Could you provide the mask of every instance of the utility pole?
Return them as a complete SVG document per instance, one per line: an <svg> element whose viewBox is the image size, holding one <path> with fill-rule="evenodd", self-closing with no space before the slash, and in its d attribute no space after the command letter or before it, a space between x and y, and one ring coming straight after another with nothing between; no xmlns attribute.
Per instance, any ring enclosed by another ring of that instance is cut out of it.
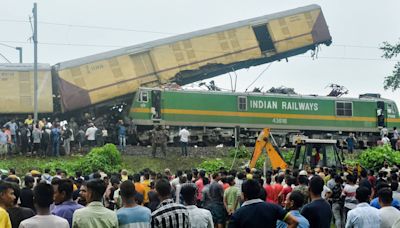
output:
<svg viewBox="0 0 400 228"><path fill-rule="evenodd" d="M38 42L37 31L37 3L34 3L33 13L34 23L33 39L34 43L34 103L34 122L37 123L38 119L38 68L37 46Z"/></svg>
<svg viewBox="0 0 400 228"><path fill-rule="evenodd" d="M19 51L19 63L22 63L23 62L22 47L15 47L15 49Z"/></svg>

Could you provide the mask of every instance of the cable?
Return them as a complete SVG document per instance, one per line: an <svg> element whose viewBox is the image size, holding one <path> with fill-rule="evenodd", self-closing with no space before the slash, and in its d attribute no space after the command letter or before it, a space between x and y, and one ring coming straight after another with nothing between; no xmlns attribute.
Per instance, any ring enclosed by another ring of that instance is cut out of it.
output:
<svg viewBox="0 0 400 228"><path fill-rule="evenodd" d="M251 85L253 85L262 75L268 68L269 70L269 68L272 64L274 62L271 62L271 63L267 65L267 66L257 77L246 89L245 92L247 92L247 91Z"/></svg>
<svg viewBox="0 0 400 228"><path fill-rule="evenodd" d="M38 21L39 24L54 25L58 26L73 27L81 28L94 29L106 30L119 31L135 32L148 33L158 34L173 35L178 35L175 33L164 32L156 31L145 30L131 29L120 28L112 27L99 26L85 25L69 24L59 23L49 22L43 21ZM29 21L20 20L16 20L0 19L0 22L10 22L25 23L29 23Z"/></svg>
<svg viewBox="0 0 400 228"><path fill-rule="evenodd" d="M126 46L111 45L99 44L91 44L69 43L65 43L45 42L39 42L40 45L64 46L75 46L79 47L83 46L90 47L104 47L119 48L128 47ZM392 59L368 58L350 57L328 56L318 56L319 59L323 59L342 60L346 60L375 61L379 61L396 62L400 61L399 59ZM31 44L29 43L31 42L23 41L14 41L0 40L0 42L5 43ZM221 54L228 53L226 52L211 51L205 50L197 50L195 51L200 52L219 53ZM298 55L289 57L287 58L309 58L309 56L303 55Z"/></svg>
<svg viewBox="0 0 400 228"><path fill-rule="evenodd" d="M4 59L9 63L11 63L11 61L7 59L4 55L0 53L0 56Z"/></svg>
<svg viewBox="0 0 400 228"><path fill-rule="evenodd" d="M2 43L0 43L0 45L11 48L15 49L17 47L12 46Z"/></svg>

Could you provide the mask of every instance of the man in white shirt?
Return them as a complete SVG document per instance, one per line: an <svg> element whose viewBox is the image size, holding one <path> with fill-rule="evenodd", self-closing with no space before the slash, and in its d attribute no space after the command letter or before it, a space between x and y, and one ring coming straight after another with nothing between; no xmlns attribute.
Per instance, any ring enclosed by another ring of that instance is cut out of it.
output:
<svg viewBox="0 0 400 228"><path fill-rule="evenodd" d="M195 184L191 183L185 183L187 184L182 184L181 190L180 192L183 198L186 207L189 212L189 218L191 225L192 228L213 228L214 226L211 213L210 211L205 209L199 208L195 206L196 200L196 192L197 188Z"/></svg>
<svg viewBox="0 0 400 228"><path fill-rule="evenodd" d="M53 188L50 184L44 183L38 183L34 189L34 202L37 214L36 216L30 218L25 220L20 223L19 228L69 228L69 224L67 220L63 218L50 214L50 206L53 202Z"/></svg>
<svg viewBox="0 0 400 228"><path fill-rule="evenodd" d="M182 156L188 156L187 145L188 147L188 142L190 134L190 133L184 126L180 131L179 133L181 146Z"/></svg>
<svg viewBox="0 0 400 228"><path fill-rule="evenodd" d="M400 211L394 207L392 205L392 199L393 201L392 194L392 190L388 188L384 188L378 191L378 193L379 203L381 207L379 210L380 215L381 219L380 227L383 228L391 228L396 221L400 216Z"/></svg>
<svg viewBox="0 0 400 228"><path fill-rule="evenodd" d="M347 217L346 228L364 228L369 227L371 228L380 227L381 221L380 217L379 210L369 205L368 201L372 191L368 188L363 186L356 189L356 198L359 203L355 208L349 211Z"/></svg>
<svg viewBox="0 0 400 228"><path fill-rule="evenodd" d="M397 128L398 127L393 127L393 135L391 140L392 148L395 150L399 150L398 143L399 138L399 134Z"/></svg>
<svg viewBox="0 0 400 228"><path fill-rule="evenodd" d="M85 135L87 139L89 142L90 147L94 147L96 145L95 138L96 133L97 129L92 122L91 124L90 122L89 127L86 131Z"/></svg>
<svg viewBox="0 0 400 228"><path fill-rule="evenodd" d="M384 135L382 138L382 140L381 140L383 145L389 144L390 146L390 139L386 136L388 135Z"/></svg>

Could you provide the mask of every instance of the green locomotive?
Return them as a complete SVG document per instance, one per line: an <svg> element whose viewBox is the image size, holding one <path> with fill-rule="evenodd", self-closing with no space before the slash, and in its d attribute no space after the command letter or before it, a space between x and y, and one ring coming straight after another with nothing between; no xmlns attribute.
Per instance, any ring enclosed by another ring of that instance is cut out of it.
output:
<svg viewBox="0 0 400 228"><path fill-rule="evenodd" d="M202 128L204 133L209 129L232 129L236 128L245 129L253 129L270 128L278 132L299 132L320 137L326 137L326 134L343 137L353 131L362 143L374 143L382 127L392 128L400 123L399 112L394 101L381 98L373 94L354 98L276 94L256 93L240 93L205 91L192 91L150 88L140 88L133 102L130 112L130 116L138 127L161 124L172 128L182 126L189 126L193 128ZM206 141L205 134L198 141Z"/></svg>

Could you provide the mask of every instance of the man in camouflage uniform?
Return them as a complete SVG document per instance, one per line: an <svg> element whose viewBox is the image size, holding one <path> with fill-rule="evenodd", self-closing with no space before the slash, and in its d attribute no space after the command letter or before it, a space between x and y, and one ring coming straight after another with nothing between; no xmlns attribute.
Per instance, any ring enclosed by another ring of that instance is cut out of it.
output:
<svg viewBox="0 0 400 228"><path fill-rule="evenodd" d="M153 158L155 157L156 153L157 147L161 147L161 150L164 155L165 158L166 156L166 150L168 138L168 131L166 130L161 126L156 126L152 132L152 154Z"/></svg>

